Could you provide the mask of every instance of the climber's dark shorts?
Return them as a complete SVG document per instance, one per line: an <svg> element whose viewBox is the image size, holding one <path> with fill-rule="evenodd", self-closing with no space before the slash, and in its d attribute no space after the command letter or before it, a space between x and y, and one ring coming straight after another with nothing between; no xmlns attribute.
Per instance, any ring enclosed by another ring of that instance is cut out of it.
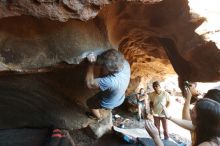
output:
<svg viewBox="0 0 220 146"><path fill-rule="evenodd" d="M87 105L89 108L90 109L104 109L109 110L106 108L101 106L101 103L103 99L103 97L106 97L106 92L101 91L99 92L87 100Z"/></svg>

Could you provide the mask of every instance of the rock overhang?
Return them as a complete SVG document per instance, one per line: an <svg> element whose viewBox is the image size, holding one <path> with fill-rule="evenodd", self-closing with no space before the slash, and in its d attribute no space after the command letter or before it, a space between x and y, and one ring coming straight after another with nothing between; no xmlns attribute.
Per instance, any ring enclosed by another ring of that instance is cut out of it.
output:
<svg viewBox="0 0 220 146"><path fill-rule="evenodd" d="M166 68L170 61L174 68L175 72L185 80L198 81L219 81L219 51L214 43L205 41L203 38L194 32L197 27L202 24L205 19L191 13L188 4L188 0L173 1L175 0L151 0L129 1L90 1L68 0L34 0L32 1L22 0L20 1L2 1L0 4L1 10L0 12L2 32L8 29L7 38L13 37L13 39L7 39L3 37L2 41L1 62L3 68L10 70L15 70L20 71L32 68L39 68L56 64L63 61L72 64L79 63L80 56L83 52L99 48L107 49L112 46L120 50L124 51L131 64L150 63L157 61L165 65L162 70L157 70L150 72L144 72L133 76L133 78L146 73L147 75L160 73L163 75L167 72L174 72L171 66ZM129 51L136 50L144 50L145 56L140 52L135 54L129 53ZM154 70L146 65L145 66L146 70ZM139 56L147 59L133 59ZM214 64L211 71L209 64ZM25 50L30 47L33 52ZM10 46L14 43L16 47ZM13 33L12 29L17 29ZM18 25L14 24L16 21ZM21 35L15 35L16 33Z"/></svg>

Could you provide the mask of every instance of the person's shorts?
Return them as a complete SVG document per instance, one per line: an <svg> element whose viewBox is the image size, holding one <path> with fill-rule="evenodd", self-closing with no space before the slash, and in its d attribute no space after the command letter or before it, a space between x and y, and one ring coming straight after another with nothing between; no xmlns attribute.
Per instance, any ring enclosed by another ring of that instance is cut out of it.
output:
<svg viewBox="0 0 220 146"><path fill-rule="evenodd" d="M106 97L107 92L99 91L101 92L99 92L87 100L87 105L89 108L90 109L109 109L104 107L103 106L102 108L101 103L103 99L103 97Z"/></svg>
<svg viewBox="0 0 220 146"><path fill-rule="evenodd" d="M101 103L101 99L96 96L94 96L90 98L87 100L87 105L89 108L90 109L101 109L102 108Z"/></svg>

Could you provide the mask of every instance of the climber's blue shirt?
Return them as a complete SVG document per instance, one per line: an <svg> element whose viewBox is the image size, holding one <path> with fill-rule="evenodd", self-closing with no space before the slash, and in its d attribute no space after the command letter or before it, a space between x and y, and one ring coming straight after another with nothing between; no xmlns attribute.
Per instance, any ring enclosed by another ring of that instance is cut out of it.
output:
<svg viewBox="0 0 220 146"><path fill-rule="evenodd" d="M107 94L103 95L106 97L102 97L101 106L108 109L112 109L120 105L124 102L125 96L125 92L128 86L130 79L130 67L129 63L125 60L123 64L123 68L119 72L100 78L96 78L96 80L101 90L101 92L106 92Z"/></svg>

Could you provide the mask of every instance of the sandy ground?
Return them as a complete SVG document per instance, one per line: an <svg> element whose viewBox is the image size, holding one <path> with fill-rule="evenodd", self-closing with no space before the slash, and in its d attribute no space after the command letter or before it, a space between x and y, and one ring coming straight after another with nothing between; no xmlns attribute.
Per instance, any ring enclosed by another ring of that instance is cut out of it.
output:
<svg viewBox="0 0 220 146"><path fill-rule="evenodd" d="M120 108L113 110L113 116L114 117L115 114L117 114L121 116L121 121L125 119L129 119L124 124L125 128L140 128L144 129L144 125L145 123L143 119L139 121L138 122L136 114L129 112L122 106ZM190 132L178 126L170 121L168 123L168 128L170 136L173 139L177 142L180 141L189 144L191 139ZM85 146L90 145L90 146L96 143L98 141L96 140L91 138L87 135L85 131L81 130L82 131L76 130L77 131L72 131L70 132L77 146ZM168 110L169 110L170 114L171 115L178 118L181 118L182 114L183 103L183 99L181 99L181 97L172 96L171 99L171 104ZM114 125L117 126L120 124L120 120L117 120L117 121L113 118L113 121ZM180 98L182 102L182 103L177 102L176 99L176 98ZM161 127L161 133L163 133L162 130L162 124Z"/></svg>
<svg viewBox="0 0 220 146"><path fill-rule="evenodd" d="M190 143L191 136L189 131L182 128L170 121L168 121L168 128L171 139L172 138L178 141L179 140L183 142ZM125 124L125 128L144 128L144 120L138 121L137 118L136 114L128 113L124 111L120 110L115 110L117 111L113 111L113 116L114 114L118 114L120 115L125 119L129 119ZM181 120L182 116L182 112L183 104L184 99L182 97L172 96L171 97L171 104L168 110L171 116L172 115L173 117L180 118ZM176 101L177 98L180 99L181 103ZM161 133L163 133L162 130L162 124L161 127ZM116 121L115 124L116 125L117 125Z"/></svg>

